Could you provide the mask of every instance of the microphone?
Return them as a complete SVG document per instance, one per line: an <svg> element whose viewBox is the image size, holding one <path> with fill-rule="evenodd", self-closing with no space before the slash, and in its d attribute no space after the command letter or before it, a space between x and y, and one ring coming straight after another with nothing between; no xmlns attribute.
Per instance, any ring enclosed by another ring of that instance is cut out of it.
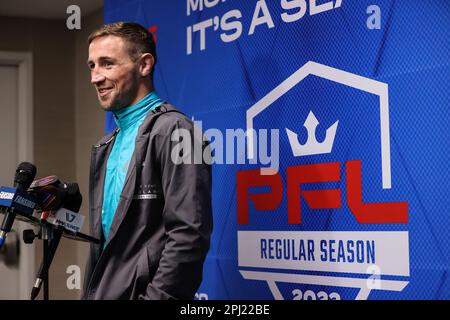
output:
<svg viewBox="0 0 450 320"><path fill-rule="evenodd" d="M36 197L40 211L55 211L62 207L74 211L79 211L79 206L81 206L82 197L77 183L67 183L61 182L57 176L52 175L44 178L39 179L34 181L29 188L31 194Z"/></svg>
<svg viewBox="0 0 450 320"><path fill-rule="evenodd" d="M37 200L39 209L44 212L47 211L51 211L61 207L67 195L67 191L64 184L60 180L57 176L52 175L52 176L45 177L34 181L29 188L30 192Z"/></svg>
<svg viewBox="0 0 450 320"><path fill-rule="evenodd" d="M84 216L78 213L81 206L82 198L79 188L78 183L68 183L64 185L66 190L67 190L67 194L64 206L56 211L53 217L49 220L52 224L64 227L68 231L75 232L75 233L80 231L84 221Z"/></svg>
<svg viewBox="0 0 450 320"><path fill-rule="evenodd" d="M26 162L21 162L17 168L14 180L14 188L25 193L31 184L36 174L36 168L33 164ZM5 242L6 238L8 232L10 232L15 219L16 213L14 208L8 209L2 223L0 230L0 249ZM23 200L28 201L22 197L18 200ZM21 196L17 196L15 200L16 200Z"/></svg>
<svg viewBox="0 0 450 320"><path fill-rule="evenodd" d="M65 188L67 191L67 195L66 200L63 206L63 208L67 209L74 212L79 212L82 202L82 196L80 192L78 183L67 183L65 184Z"/></svg>
<svg viewBox="0 0 450 320"><path fill-rule="evenodd" d="M84 216L77 213L81 207L82 197L77 183L63 183L55 176L48 176L34 181L30 188L30 193L37 198L38 206L41 211L41 220L46 220L51 223L57 225L62 225L66 230L78 232L81 228L84 221Z"/></svg>
<svg viewBox="0 0 450 320"><path fill-rule="evenodd" d="M55 203L52 205L53 209L57 209L55 205L57 203L62 204L62 207L58 211L66 209L67 212L79 215L73 212L79 212L82 202L82 196L79 190L79 187L77 183L61 183L59 186L52 190L58 189L60 190L55 192L59 195L55 197ZM51 264L63 233L61 229L56 229L54 233L54 237L50 242L48 256L43 258L48 260L46 260L46 266L44 265L44 261L41 263L36 279L35 283L32 289L31 296L31 300L35 300L38 295L44 280L48 275L48 269ZM57 199L58 197L62 197L62 199ZM64 226L66 229L68 228Z"/></svg>

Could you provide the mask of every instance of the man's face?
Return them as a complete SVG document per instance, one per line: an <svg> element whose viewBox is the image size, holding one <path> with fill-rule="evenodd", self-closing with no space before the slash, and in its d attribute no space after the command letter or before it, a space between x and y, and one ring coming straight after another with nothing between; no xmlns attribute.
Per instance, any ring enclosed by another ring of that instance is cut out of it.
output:
<svg viewBox="0 0 450 320"><path fill-rule="evenodd" d="M91 73L91 83L95 86L101 107L106 111L118 110L131 105L135 103L137 95L140 77L137 65L129 55L126 45L126 40L116 36L104 36L94 39L89 46L89 54L88 63Z"/></svg>

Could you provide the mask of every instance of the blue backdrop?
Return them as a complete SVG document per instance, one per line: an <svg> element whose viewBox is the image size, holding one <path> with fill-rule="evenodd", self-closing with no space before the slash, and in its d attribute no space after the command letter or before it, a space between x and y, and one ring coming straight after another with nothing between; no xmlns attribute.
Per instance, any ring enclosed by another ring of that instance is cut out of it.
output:
<svg viewBox="0 0 450 320"><path fill-rule="evenodd" d="M155 76L156 89L160 95L197 121L215 144L215 155L224 154L222 165L218 157L213 167L213 193L214 227L211 249L205 264L204 279L196 298L203 299L448 299L450 295L449 267L450 263L450 202L448 183L450 176L450 141L447 134L450 121L450 1L341 0L295 1L285 0L164 0L105 0L105 22L135 21L151 29L156 36L158 60ZM268 131L269 153L272 166L279 164L278 175L263 175L258 169L268 166L259 158L254 164L248 158L250 152L231 146L226 129L256 129L255 144ZM310 113L317 119L318 125L314 135L315 125ZM231 149L235 157L225 160ZM107 130L111 130L111 121L107 118ZM222 138L225 146L217 144Z"/></svg>

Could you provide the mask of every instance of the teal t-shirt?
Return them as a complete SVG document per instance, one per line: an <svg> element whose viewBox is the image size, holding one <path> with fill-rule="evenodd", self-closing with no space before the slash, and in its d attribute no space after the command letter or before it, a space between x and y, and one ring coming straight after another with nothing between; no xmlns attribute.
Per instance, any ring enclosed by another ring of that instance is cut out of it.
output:
<svg viewBox="0 0 450 320"><path fill-rule="evenodd" d="M161 105L162 101L153 90L137 103L133 105L113 112L115 121L119 129L111 152L107 161L107 165L104 188L104 195L102 213L102 227L105 240L108 239L109 232L119 201L124 185L127 172L135 147L135 141L137 134L139 128L149 111Z"/></svg>

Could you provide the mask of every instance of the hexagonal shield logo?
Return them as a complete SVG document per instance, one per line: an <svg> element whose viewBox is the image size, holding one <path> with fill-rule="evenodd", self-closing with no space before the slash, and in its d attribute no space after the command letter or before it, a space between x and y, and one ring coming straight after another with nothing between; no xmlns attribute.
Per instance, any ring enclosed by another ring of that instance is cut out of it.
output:
<svg viewBox="0 0 450 320"><path fill-rule="evenodd" d="M403 290L409 282L410 271L409 262L408 207L405 195L400 188L396 188L396 160L390 153L389 86L385 83L315 62L309 61L247 110L246 116L247 132L247 158L252 159L258 158L263 142L259 137L260 130L279 129L279 167L271 168L256 165L242 166L236 175L238 266L241 277L258 291L262 283L274 299L376 299L378 293L387 291L393 295Z"/></svg>

